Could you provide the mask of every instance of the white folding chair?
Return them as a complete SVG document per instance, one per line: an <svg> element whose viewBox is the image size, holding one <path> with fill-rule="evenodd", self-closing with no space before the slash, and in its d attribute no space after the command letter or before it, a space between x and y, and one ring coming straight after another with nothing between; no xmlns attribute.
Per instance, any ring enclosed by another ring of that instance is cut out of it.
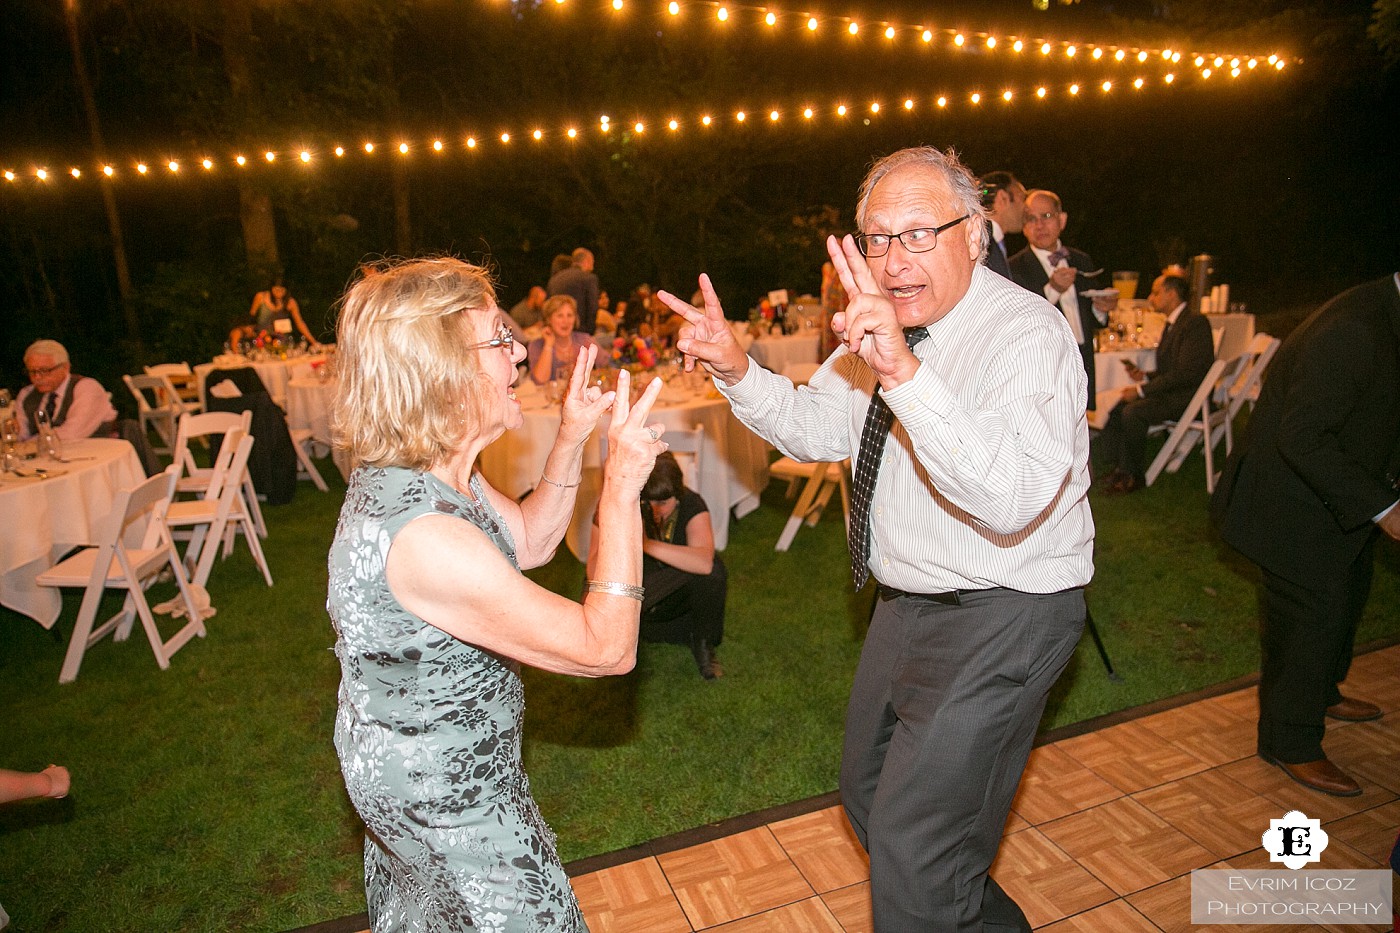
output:
<svg viewBox="0 0 1400 933"><path fill-rule="evenodd" d="M1229 413L1232 420L1247 402L1251 407L1257 402L1265 371L1281 344L1279 339L1262 332L1255 335L1246 351L1253 359L1247 371L1231 388L1229 399Z"/></svg>
<svg viewBox="0 0 1400 933"><path fill-rule="evenodd" d="M252 415L251 409L240 412L206 412L183 415L179 421L173 462L182 466L183 474L177 486L177 493L193 493L202 494L207 490L214 467L199 467L188 447L191 440L198 438L208 444L208 438L216 435L223 436L235 428L250 434ZM245 472L243 485L244 496L260 538L266 538L268 533L250 474Z"/></svg>
<svg viewBox="0 0 1400 933"><path fill-rule="evenodd" d="M174 493L179 471L174 466L119 495L110 518L103 524L98 545L85 548L38 575L35 581L42 586L86 588L60 674L60 684L75 681L86 649L113 631L115 641L127 640L138 614L159 668L169 668L169 659L194 636L204 637L206 633L188 581L164 519ZM186 611L187 622L169 640L162 640L143 590L167 567L173 575ZM107 588L126 589L122 610L94 629L95 614ZM145 518L145 533L139 548L128 548L124 542L128 527Z"/></svg>
<svg viewBox="0 0 1400 933"><path fill-rule="evenodd" d="M310 480L321 492L328 492L328 487L311 457L311 446L313 442L313 432L310 428L292 429L289 423L288 428L291 439L298 463L297 480Z"/></svg>
<svg viewBox="0 0 1400 933"><path fill-rule="evenodd" d="M788 497L792 498L799 482L806 481L775 547L776 551L787 551L803 523L813 528L818 522L834 491L839 489L845 522L849 523L849 488L848 483L849 461L809 463L800 462L784 456L773 462L769 469L770 475L789 480Z"/></svg>
<svg viewBox="0 0 1400 933"><path fill-rule="evenodd" d="M148 433L152 424L165 445L152 448L156 453L171 454L173 450L177 423L182 414L200 410L198 403L185 403L167 377L162 375L123 375L123 380L137 402L138 419L143 432Z"/></svg>
<svg viewBox="0 0 1400 933"><path fill-rule="evenodd" d="M685 484L693 490L698 490L703 473L704 453L704 425L697 425L687 431L679 431L667 430L664 438L671 452L677 454L677 462L681 468ZM608 443L606 433L602 432L599 437L600 449L600 463L606 463L608 452Z"/></svg>
<svg viewBox="0 0 1400 933"><path fill-rule="evenodd" d="M188 410L202 410L203 406L199 396L198 380L188 362L148 365L144 367L145 374L151 376L165 376L174 387Z"/></svg>
<svg viewBox="0 0 1400 933"><path fill-rule="evenodd" d="M1173 473L1177 471L1198 441L1208 439L1203 445L1206 464L1206 484L1208 493L1213 491L1215 480L1213 457L1213 444L1209 442L1217 422L1225 416L1224 408L1212 410L1211 401L1218 391L1226 372L1236 361L1216 360L1206 374L1180 418L1155 426L1152 433L1169 430L1167 439L1146 472L1146 484L1150 486L1164 469Z"/></svg>
<svg viewBox="0 0 1400 933"><path fill-rule="evenodd" d="M193 532L184 557L186 564L194 567L193 583L205 587L211 572L214 559L222 542L225 558L231 552L234 534L241 533L268 586L274 585L243 491L243 480L254 438L236 429L227 433L204 497L196 500L173 502L166 514L166 523L171 529L192 528Z"/></svg>

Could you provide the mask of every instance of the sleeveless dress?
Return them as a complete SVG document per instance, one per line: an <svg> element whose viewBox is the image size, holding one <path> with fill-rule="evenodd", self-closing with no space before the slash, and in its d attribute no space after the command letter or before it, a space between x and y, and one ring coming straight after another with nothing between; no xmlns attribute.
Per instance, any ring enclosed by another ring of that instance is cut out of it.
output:
<svg viewBox="0 0 1400 933"><path fill-rule="evenodd" d="M453 515L482 529L513 564L517 564L511 532L485 498L479 477L470 482L475 501L430 474L401 468L360 468L352 475L329 557L328 611L337 634L335 650L343 669L334 739L349 797L367 829L364 849L366 894L374 933L478 930L487 933L534 933L588 930L557 854L555 838L534 803L520 759L523 691L517 663L456 639L403 609L392 594L385 576L386 559L395 536L411 519L430 514Z"/></svg>
<svg viewBox="0 0 1400 933"><path fill-rule="evenodd" d="M274 307L265 297L259 304L255 318L255 328L260 332L265 331L270 334L275 334L275 322L282 320L293 321L288 305L288 301L284 298L281 308Z"/></svg>

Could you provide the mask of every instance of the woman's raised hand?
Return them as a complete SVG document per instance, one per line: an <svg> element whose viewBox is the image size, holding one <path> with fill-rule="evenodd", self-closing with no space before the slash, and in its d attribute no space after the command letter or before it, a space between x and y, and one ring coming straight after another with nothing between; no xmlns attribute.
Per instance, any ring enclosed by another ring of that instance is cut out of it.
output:
<svg viewBox="0 0 1400 933"><path fill-rule="evenodd" d="M589 384L598 349L596 345L590 342L585 351L577 355L562 408L561 434L567 433L580 442L591 434L601 416L613 403L616 393L611 391L605 392L598 386Z"/></svg>
<svg viewBox="0 0 1400 933"><path fill-rule="evenodd" d="M634 404L630 400L630 385L631 373L624 369L619 371L617 392L613 404L613 415L608 434L609 451L605 468L605 479L620 484L620 492L630 500L637 497L650 474L656 457L669 447L661 438L665 427L659 423L648 425L646 421L663 385L659 378L654 378Z"/></svg>

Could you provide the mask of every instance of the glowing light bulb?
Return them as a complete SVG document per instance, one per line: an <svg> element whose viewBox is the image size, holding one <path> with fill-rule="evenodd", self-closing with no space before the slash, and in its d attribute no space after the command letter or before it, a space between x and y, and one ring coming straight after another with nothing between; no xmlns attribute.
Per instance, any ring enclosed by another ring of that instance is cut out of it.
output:
<svg viewBox="0 0 1400 933"><path fill-rule="evenodd" d="M814 17L810 17L807 21L806 26L809 31L815 32L818 27L818 20Z"/></svg>
<svg viewBox="0 0 1400 933"><path fill-rule="evenodd" d="M1114 57L1116 61L1121 62L1125 60L1126 56L1126 52L1122 49L1118 49L1115 53Z"/></svg>
<svg viewBox="0 0 1400 933"><path fill-rule="evenodd" d="M621 11L623 8L623 0L612 0L612 8L616 11Z"/></svg>
<svg viewBox="0 0 1400 933"><path fill-rule="evenodd" d="M344 147L340 146L336 146L334 152L337 157L343 157L345 153Z"/></svg>
<svg viewBox="0 0 1400 933"><path fill-rule="evenodd" d="M138 163L136 167L138 173L143 175L148 172L148 167L143 163Z"/></svg>
<svg viewBox="0 0 1400 933"><path fill-rule="evenodd" d="M884 33L885 38L889 40L893 40L895 38L896 32L895 28L892 26L888 26Z"/></svg>
<svg viewBox="0 0 1400 933"><path fill-rule="evenodd" d="M264 157L267 162L271 163L275 162L276 158L275 152L268 150L270 151L265 152Z"/></svg>
<svg viewBox="0 0 1400 933"><path fill-rule="evenodd" d="M374 143L370 142L366 142L363 147L365 152L368 154L372 154L375 148Z"/></svg>
<svg viewBox="0 0 1400 933"><path fill-rule="evenodd" d="M543 137L543 131L537 128L532 133L532 137L536 142L540 141Z"/></svg>
<svg viewBox="0 0 1400 933"><path fill-rule="evenodd" d="M299 155L300 160L304 163L309 163L311 160L311 153L306 150L302 150Z"/></svg>
<svg viewBox="0 0 1400 933"><path fill-rule="evenodd" d="M104 165L102 170L104 175L109 178L114 176L115 170L113 166L109 165ZM12 180L13 178L12 173L7 173L7 180Z"/></svg>
<svg viewBox="0 0 1400 933"><path fill-rule="evenodd" d="M69 173L74 179L80 178L82 173L80 169L76 167L71 167Z"/></svg>
<svg viewBox="0 0 1400 933"><path fill-rule="evenodd" d="M981 94L977 92L971 93L970 99L971 103L975 104L979 104L981 99Z"/></svg>
<svg viewBox="0 0 1400 933"><path fill-rule="evenodd" d="M644 125L640 120L634 124L634 133L641 134L646 130Z"/></svg>
<svg viewBox="0 0 1400 933"><path fill-rule="evenodd" d="M955 46L962 47L966 41L964 37L961 33L957 33L954 38L954 42Z"/></svg>
<svg viewBox="0 0 1400 933"><path fill-rule="evenodd" d="M236 164L241 167L246 165L247 161L246 157L240 154L235 159Z"/></svg>
<svg viewBox="0 0 1400 933"><path fill-rule="evenodd" d="M1257 59L1252 58L1247 61L1247 66L1251 71L1257 67Z"/></svg>
<svg viewBox="0 0 1400 933"><path fill-rule="evenodd" d="M577 138L578 134L578 130L574 127L569 127L566 132L566 137L572 140Z"/></svg>
<svg viewBox="0 0 1400 933"><path fill-rule="evenodd" d="M1194 61L1195 66L1199 68L1203 66L1206 60L1201 56L1197 56Z"/></svg>
<svg viewBox="0 0 1400 933"><path fill-rule="evenodd" d="M701 121L702 125L706 127L710 126L712 122L712 117L708 115L703 115Z"/></svg>
<svg viewBox="0 0 1400 933"><path fill-rule="evenodd" d="M1101 86L1102 90L1106 93L1112 90L1112 82L1105 80Z"/></svg>
<svg viewBox="0 0 1400 933"><path fill-rule="evenodd" d="M211 159L206 158L202 160L201 164L204 169L209 170L213 169L213 163Z"/></svg>
<svg viewBox="0 0 1400 933"><path fill-rule="evenodd" d="M939 96L936 101L936 105L940 108L945 108L947 105L947 98L944 96Z"/></svg>
<svg viewBox="0 0 1400 933"><path fill-rule="evenodd" d="M1216 56L1213 61L1213 65L1216 69L1220 67L1224 64L1224 60L1221 56Z"/></svg>
<svg viewBox="0 0 1400 933"><path fill-rule="evenodd" d="M1071 58L1075 56L1077 52L1077 47L1074 45L1069 45L1066 49L1066 55Z"/></svg>
<svg viewBox="0 0 1400 933"><path fill-rule="evenodd" d="M914 104L913 99L906 99L903 105L906 111L912 111Z"/></svg>
<svg viewBox="0 0 1400 933"><path fill-rule="evenodd" d="M1143 87L1144 83L1144 79L1138 76L1133 83L1133 87L1139 90Z"/></svg>
<svg viewBox="0 0 1400 933"><path fill-rule="evenodd" d="M771 10L765 14L765 23L770 27L776 25L776 16Z"/></svg>
<svg viewBox="0 0 1400 933"><path fill-rule="evenodd" d="M1267 60L1270 65L1275 65L1279 58L1277 54L1271 54Z"/></svg>
<svg viewBox="0 0 1400 933"><path fill-rule="evenodd" d="M720 6L717 11L717 19L722 22L727 21L729 14L726 6Z"/></svg>
<svg viewBox="0 0 1400 933"><path fill-rule="evenodd" d="M401 142L398 147L398 152L402 155L407 155L409 151L409 147L407 143Z"/></svg>
<svg viewBox="0 0 1400 933"><path fill-rule="evenodd" d="M1040 51L1042 55L1047 55L1051 52L1052 48L1050 42L1044 42L1040 47Z"/></svg>
<svg viewBox="0 0 1400 933"><path fill-rule="evenodd" d="M670 15L674 16L679 14L680 10L679 3L675 0L671 0L667 8Z"/></svg>
<svg viewBox="0 0 1400 933"><path fill-rule="evenodd" d="M853 36L858 34L859 30L859 24L853 21L848 24L847 30L849 34Z"/></svg>
<svg viewBox="0 0 1400 933"><path fill-rule="evenodd" d="M997 39L993 36L988 36L986 40L986 44L987 48L991 49L995 49L997 44Z"/></svg>
<svg viewBox="0 0 1400 933"><path fill-rule="evenodd" d="M1013 97L1013 93L1010 89L1003 91L1002 96L1003 101L1008 103L1012 101Z"/></svg>
<svg viewBox="0 0 1400 933"><path fill-rule="evenodd" d="M466 145L468 149L473 149L477 147L477 142L474 137L468 137L466 141Z"/></svg>
<svg viewBox="0 0 1400 933"><path fill-rule="evenodd" d="M1283 70L1285 66L1285 63L1281 58L1274 63L1274 67L1279 71Z"/></svg>
<svg viewBox="0 0 1400 933"><path fill-rule="evenodd" d="M1047 89L1043 86L1037 88L1036 93L1037 98L1041 99L1045 98L1047 93Z"/></svg>
<svg viewBox="0 0 1400 933"><path fill-rule="evenodd" d="M435 151L440 152L444 149L444 145L441 140L434 140L432 147Z"/></svg>
<svg viewBox="0 0 1400 933"><path fill-rule="evenodd" d="M1024 43L1018 39L1014 41L1012 48L1014 52L1018 53L1022 52L1024 48Z"/></svg>
<svg viewBox="0 0 1400 933"><path fill-rule="evenodd" d="M932 30L924 29L921 34L921 38L924 43L931 43L933 36Z"/></svg>
<svg viewBox="0 0 1400 933"><path fill-rule="evenodd" d="M510 134L507 132L502 132L500 136L500 140L503 144L507 144L510 142L511 138Z"/></svg>
<svg viewBox="0 0 1400 933"><path fill-rule="evenodd" d="M837 115L844 117L847 112L847 108L843 103L836 108Z"/></svg>
<svg viewBox="0 0 1400 933"><path fill-rule="evenodd" d="M673 131L677 130L679 126L678 120L672 119L668 123L668 128Z"/></svg>
<svg viewBox="0 0 1400 933"><path fill-rule="evenodd" d="M1144 50L1140 50L1137 55L1137 61L1140 63L1145 63L1149 54Z"/></svg>
<svg viewBox="0 0 1400 933"><path fill-rule="evenodd" d="M1180 62L1181 58L1181 53L1178 51L1172 53L1171 60L1174 64Z"/></svg>
<svg viewBox="0 0 1400 933"><path fill-rule="evenodd" d="M1212 69L1206 68L1202 70L1201 76L1203 79L1207 79L1211 77L1212 73Z"/></svg>
<svg viewBox="0 0 1400 933"><path fill-rule="evenodd" d="M804 108L803 113L804 118L809 120L813 118L814 112L811 107L806 107L808 108Z"/></svg>
<svg viewBox="0 0 1400 933"><path fill-rule="evenodd" d="M1102 49L1096 47L1092 50L1091 57L1095 60L1099 60L1103 55Z"/></svg>
<svg viewBox="0 0 1400 933"><path fill-rule="evenodd" d="M743 123L746 119L746 112L741 110L736 113L736 121Z"/></svg>
<svg viewBox="0 0 1400 933"><path fill-rule="evenodd" d="M43 181L47 181L48 177L48 173L46 169L40 168L36 170L35 174L38 180Z"/></svg>
<svg viewBox="0 0 1400 933"><path fill-rule="evenodd" d="M1069 93L1072 95L1077 95L1079 92L1079 84L1071 84L1069 87Z"/></svg>
<svg viewBox="0 0 1400 933"><path fill-rule="evenodd" d="M1170 84L1174 82L1174 73L1167 73L1164 77L1164 83Z"/></svg>
<svg viewBox="0 0 1400 933"><path fill-rule="evenodd" d="M4 177L7 182L11 182L15 181L16 176L12 170L6 170L4 173Z"/></svg>
<svg viewBox="0 0 1400 933"><path fill-rule="evenodd" d="M1172 50L1168 49L1164 49L1162 52L1162 56L1164 60L1171 60L1172 56Z"/></svg>

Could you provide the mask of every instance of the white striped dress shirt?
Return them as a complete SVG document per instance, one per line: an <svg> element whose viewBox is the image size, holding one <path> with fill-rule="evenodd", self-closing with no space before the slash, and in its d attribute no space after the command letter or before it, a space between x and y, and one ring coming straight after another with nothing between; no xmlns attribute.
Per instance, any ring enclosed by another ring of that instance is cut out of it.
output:
<svg viewBox="0 0 1400 933"><path fill-rule="evenodd" d="M1092 576L1093 522L1087 498L1089 445L1085 409L1087 381L1080 354L1064 317L1049 303L978 264L963 300L929 328L930 336L913 351L922 363L914 378L884 395L897 420L883 456L872 508L870 571L881 583L914 593L1005 587L1025 592L1048 593L1086 584ZM802 388L793 390L791 382L752 363L743 380L723 390L740 420L798 461L834 461L855 456L876 378L864 362L841 347Z"/></svg>

